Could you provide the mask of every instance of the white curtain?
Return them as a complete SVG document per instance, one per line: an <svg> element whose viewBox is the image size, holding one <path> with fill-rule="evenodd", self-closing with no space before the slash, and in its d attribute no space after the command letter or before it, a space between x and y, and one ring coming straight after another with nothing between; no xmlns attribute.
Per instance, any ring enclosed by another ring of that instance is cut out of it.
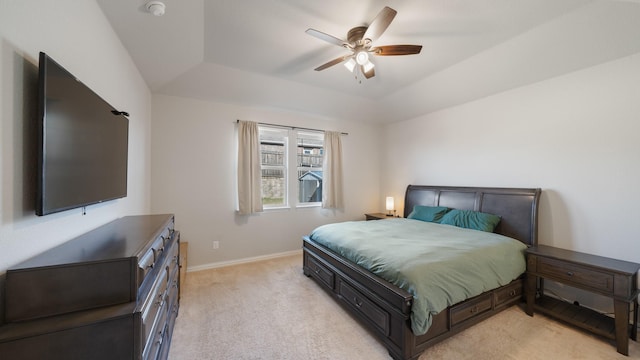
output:
<svg viewBox="0 0 640 360"><path fill-rule="evenodd" d="M249 121L238 121L238 213L244 215L263 211L261 195L261 170L260 147L258 123Z"/></svg>
<svg viewBox="0 0 640 360"><path fill-rule="evenodd" d="M339 209L343 208L342 163L342 153L341 136L340 132L325 131L324 136L323 180L322 199L322 207Z"/></svg>

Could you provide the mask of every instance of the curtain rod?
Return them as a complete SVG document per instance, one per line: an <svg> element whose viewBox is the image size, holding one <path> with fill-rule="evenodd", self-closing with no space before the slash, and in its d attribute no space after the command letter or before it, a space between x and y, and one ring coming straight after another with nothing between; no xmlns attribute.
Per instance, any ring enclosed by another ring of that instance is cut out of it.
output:
<svg viewBox="0 0 640 360"><path fill-rule="evenodd" d="M259 122L256 124L268 126L277 127L295 130L306 130L311 131L324 132L324 130L322 130L310 128L299 127L282 125L266 123ZM348 133L344 132L339 133L342 135L348 135ZM239 123L239 118L235 123Z"/></svg>

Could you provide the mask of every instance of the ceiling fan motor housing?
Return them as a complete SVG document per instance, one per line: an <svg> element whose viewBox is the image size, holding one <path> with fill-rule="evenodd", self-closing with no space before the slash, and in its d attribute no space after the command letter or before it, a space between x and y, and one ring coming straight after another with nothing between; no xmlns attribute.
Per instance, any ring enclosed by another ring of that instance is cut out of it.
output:
<svg viewBox="0 0 640 360"><path fill-rule="evenodd" d="M347 36L347 40L351 45L355 47L364 45L364 41L363 37L368 27L364 26L358 26L360 27L355 27L349 30Z"/></svg>

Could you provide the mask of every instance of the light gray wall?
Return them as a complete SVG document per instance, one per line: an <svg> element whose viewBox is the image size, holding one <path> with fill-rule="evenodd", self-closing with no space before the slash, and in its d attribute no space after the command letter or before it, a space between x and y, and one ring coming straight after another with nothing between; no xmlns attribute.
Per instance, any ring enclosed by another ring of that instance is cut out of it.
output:
<svg viewBox="0 0 640 360"><path fill-rule="evenodd" d="M382 209L379 186L380 127L341 120L314 117L307 114L286 112L270 109L262 109L161 95L153 95L152 147L152 212L171 212L176 214L176 228L181 231L182 241L189 241L188 268L191 270L219 266L227 263L301 250L301 237L320 224L345 220L364 219L364 212L376 212ZM236 166L237 146L236 119L345 132L350 134L342 137L344 168L345 207L343 211L324 210L320 208L306 208L266 211L258 215L244 216L236 215ZM213 240L221 242L219 249L213 250Z"/></svg>
<svg viewBox="0 0 640 360"><path fill-rule="evenodd" d="M8 267L116 218L126 215L149 212L150 138L151 95L135 66L95 1L20 1L0 0L0 186L2 190L0 196L0 274L5 272ZM35 216L36 142L35 124L37 113L38 54L41 50L48 54L113 106L129 112L129 145L128 194L126 198L88 207L86 216L78 209L41 217Z"/></svg>

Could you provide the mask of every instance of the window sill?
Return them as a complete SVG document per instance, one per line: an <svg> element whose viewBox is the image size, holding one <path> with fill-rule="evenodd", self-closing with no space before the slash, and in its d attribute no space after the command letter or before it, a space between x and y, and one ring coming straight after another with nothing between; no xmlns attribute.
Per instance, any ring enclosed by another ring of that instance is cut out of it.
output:
<svg viewBox="0 0 640 360"><path fill-rule="evenodd" d="M300 204L295 207L297 208L318 208L322 206L323 205L319 202L317 203L310 203Z"/></svg>
<svg viewBox="0 0 640 360"><path fill-rule="evenodd" d="M281 206L277 207L263 207L263 211L265 212L280 211L289 210L292 208L289 206Z"/></svg>
<svg viewBox="0 0 640 360"><path fill-rule="evenodd" d="M319 208L323 205L319 202L317 203L313 203L299 204L294 207L289 206L269 207L264 207L262 212L266 212L281 211L295 209L317 208Z"/></svg>

